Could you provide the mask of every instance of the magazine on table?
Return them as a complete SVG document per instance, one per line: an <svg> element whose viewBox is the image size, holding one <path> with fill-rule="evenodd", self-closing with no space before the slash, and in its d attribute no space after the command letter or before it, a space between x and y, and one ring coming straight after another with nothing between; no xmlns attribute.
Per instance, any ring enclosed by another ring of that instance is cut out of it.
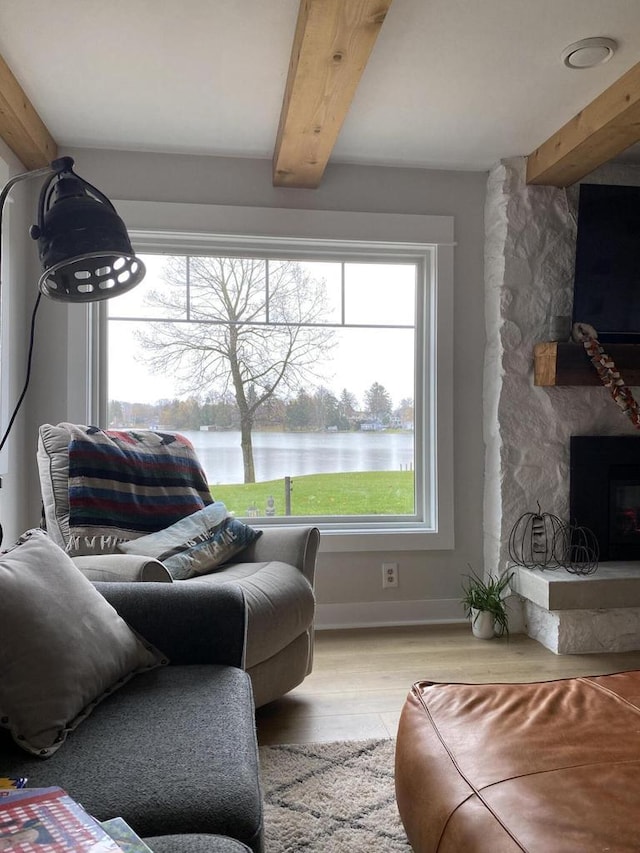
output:
<svg viewBox="0 0 640 853"><path fill-rule="evenodd" d="M122 853L122 848L104 828L86 810L61 788L57 787L0 789L0 851L15 851L19 853Z"/></svg>
<svg viewBox="0 0 640 853"><path fill-rule="evenodd" d="M117 817L106 821L102 821L101 825L105 830L118 844L124 853L152 853L151 849L133 830L122 817Z"/></svg>

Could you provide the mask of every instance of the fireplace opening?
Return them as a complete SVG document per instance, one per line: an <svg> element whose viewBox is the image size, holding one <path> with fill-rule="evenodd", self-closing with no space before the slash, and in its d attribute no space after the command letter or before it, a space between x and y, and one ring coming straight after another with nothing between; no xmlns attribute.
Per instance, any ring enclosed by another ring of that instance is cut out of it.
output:
<svg viewBox="0 0 640 853"><path fill-rule="evenodd" d="M573 436L570 440L570 523L590 528L598 541L600 561L631 560L640 562L640 436Z"/></svg>
<svg viewBox="0 0 640 853"><path fill-rule="evenodd" d="M610 516L609 523L610 537L613 544L640 544L640 470L634 475L634 479L611 479L610 484Z"/></svg>

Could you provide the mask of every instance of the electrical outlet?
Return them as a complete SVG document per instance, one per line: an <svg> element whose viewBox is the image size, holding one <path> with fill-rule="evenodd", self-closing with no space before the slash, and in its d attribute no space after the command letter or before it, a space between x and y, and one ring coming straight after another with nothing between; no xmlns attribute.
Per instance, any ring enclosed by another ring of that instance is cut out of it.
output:
<svg viewBox="0 0 640 853"><path fill-rule="evenodd" d="M387 588L398 587L398 563L382 563L382 584L383 588Z"/></svg>

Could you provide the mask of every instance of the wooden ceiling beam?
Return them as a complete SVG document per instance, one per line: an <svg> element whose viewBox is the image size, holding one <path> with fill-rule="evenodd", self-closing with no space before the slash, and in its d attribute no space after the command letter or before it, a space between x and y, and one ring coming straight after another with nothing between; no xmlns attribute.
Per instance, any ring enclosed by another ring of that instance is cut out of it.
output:
<svg viewBox="0 0 640 853"><path fill-rule="evenodd" d="M51 135L3 58L0 55L0 136L28 170L46 167L57 157L57 144Z"/></svg>
<svg viewBox="0 0 640 853"><path fill-rule="evenodd" d="M640 140L640 62L628 71L531 154L527 160L527 184L538 184L565 187L575 183L601 165L619 154Z"/></svg>
<svg viewBox="0 0 640 853"><path fill-rule="evenodd" d="M392 0L301 0L273 159L273 182L275 186L313 188L318 187L359 82Z"/></svg>

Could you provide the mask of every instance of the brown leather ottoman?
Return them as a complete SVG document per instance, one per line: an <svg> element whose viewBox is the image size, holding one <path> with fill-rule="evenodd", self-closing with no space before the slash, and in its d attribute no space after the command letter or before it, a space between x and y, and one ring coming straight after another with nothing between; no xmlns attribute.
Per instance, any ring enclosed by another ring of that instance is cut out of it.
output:
<svg viewBox="0 0 640 853"><path fill-rule="evenodd" d="M396 795L399 812L415 853L511 853L518 850L533 853L639 852L640 848L640 670L611 675L521 684L452 684L421 681L412 686L400 719L396 749Z"/></svg>

